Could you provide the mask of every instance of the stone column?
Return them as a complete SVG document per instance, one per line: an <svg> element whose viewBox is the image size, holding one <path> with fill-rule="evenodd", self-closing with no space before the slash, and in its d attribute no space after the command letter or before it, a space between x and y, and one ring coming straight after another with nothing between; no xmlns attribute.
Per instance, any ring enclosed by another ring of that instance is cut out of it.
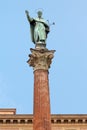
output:
<svg viewBox="0 0 87 130"><path fill-rule="evenodd" d="M55 51L53 50L50 51L46 49L47 50L43 49L38 50L36 49L31 49L32 54L29 55L30 59L28 60L28 64L33 67L34 71L34 113L33 117L34 115L33 122L33 130L51 130L51 121L50 106L50 102L49 87L48 70L50 67L51 62L53 57L53 55Z"/></svg>

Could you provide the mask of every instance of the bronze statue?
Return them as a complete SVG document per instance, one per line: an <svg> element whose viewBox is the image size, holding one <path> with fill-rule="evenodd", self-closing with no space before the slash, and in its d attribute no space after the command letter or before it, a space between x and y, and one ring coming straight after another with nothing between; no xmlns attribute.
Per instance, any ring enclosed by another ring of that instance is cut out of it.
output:
<svg viewBox="0 0 87 130"><path fill-rule="evenodd" d="M48 24L42 17L42 12L40 11L37 12L38 16L37 18L32 18L29 16L29 12L26 10L25 12L28 20L30 24L31 36L32 42L36 44L46 44L47 35L50 31L50 28Z"/></svg>

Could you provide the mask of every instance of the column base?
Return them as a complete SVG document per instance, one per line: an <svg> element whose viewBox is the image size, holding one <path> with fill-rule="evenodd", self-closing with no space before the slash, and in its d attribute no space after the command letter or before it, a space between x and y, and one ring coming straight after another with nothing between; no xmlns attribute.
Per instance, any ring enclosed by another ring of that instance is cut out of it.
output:
<svg viewBox="0 0 87 130"><path fill-rule="evenodd" d="M38 42L38 44L37 42L35 48L38 49L46 49L46 43L42 42Z"/></svg>

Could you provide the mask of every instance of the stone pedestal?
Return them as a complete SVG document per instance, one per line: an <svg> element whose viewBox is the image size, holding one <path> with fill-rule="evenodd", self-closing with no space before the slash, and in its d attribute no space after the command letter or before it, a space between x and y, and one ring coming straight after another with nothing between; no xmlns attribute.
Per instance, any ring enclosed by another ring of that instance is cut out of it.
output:
<svg viewBox="0 0 87 130"><path fill-rule="evenodd" d="M33 67L34 71L34 111L33 115L34 113L33 126L33 130L51 130L51 123L50 106L50 102L49 87L48 70L50 67L51 62L53 57L53 55L55 51L53 50L50 51L46 49L38 49L40 50L35 49L31 49L32 54L29 55L30 59L28 60L28 64Z"/></svg>

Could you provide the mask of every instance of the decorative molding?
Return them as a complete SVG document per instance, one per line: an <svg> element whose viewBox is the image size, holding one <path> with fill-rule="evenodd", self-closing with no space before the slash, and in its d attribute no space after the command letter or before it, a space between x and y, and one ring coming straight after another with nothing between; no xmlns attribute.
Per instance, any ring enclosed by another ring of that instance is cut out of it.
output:
<svg viewBox="0 0 87 130"><path fill-rule="evenodd" d="M16 109L0 109L0 115L12 115L16 114Z"/></svg>
<svg viewBox="0 0 87 130"><path fill-rule="evenodd" d="M61 124L67 124L74 125L74 124L78 125L83 124L87 125L87 115L51 115L51 122L52 124L56 124L61 125L59 124L63 125ZM33 123L33 115L0 115L0 125L5 124L17 124L15 125L20 124L28 124L32 125Z"/></svg>
<svg viewBox="0 0 87 130"><path fill-rule="evenodd" d="M27 62L29 65L33 67L34 71L39 69L48 70L50 67L50 65L54 56L54 54L55 50L50 50L50 51L46 49L32 49L31 47L30 51L31 49L32 54L29 55L30 58Z"/></svg>

